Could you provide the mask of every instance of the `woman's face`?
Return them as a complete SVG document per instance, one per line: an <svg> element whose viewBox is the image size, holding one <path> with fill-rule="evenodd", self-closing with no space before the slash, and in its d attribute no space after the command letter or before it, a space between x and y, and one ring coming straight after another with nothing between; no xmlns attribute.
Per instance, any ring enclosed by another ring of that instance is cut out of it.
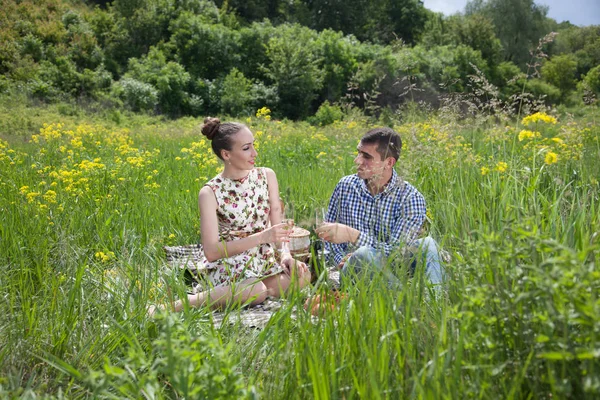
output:
<svg viewBox="0 0 600 400"><path fill-rule="evenodd" d="M230 166L240 170L250 170L254 168L255 160L257 152L254 146L254 137L252 133L248 128L244 127L232 137L232 149L229 151L223 151L223 157L226 164L230 164Z"/></svg>

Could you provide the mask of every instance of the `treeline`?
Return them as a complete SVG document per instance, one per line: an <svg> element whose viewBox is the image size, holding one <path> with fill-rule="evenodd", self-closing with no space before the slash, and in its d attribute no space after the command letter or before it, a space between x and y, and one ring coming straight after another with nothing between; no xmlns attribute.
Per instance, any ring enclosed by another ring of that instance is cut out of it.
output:
<svg viewBox="0 0 600 400"><path fill-rule="evenodd" d="M547 104L591 102L600 94L600 26L578 27L568 23L559 24L546 16L548 10L530 0L476 0L469 3L463 13L447 17L428 11L419 0L214 0L138 0L92 1L44 0L16 1L0 0L0 92L19 91L46 102L74 99L107 107L125 107L134 111L155 112L172 116L217 114L246 115L266 105L279 118L302 119L314 115L321 105L320 123L335 116L339 106L350 105L371 113L395 109L406 101L423 101L437 107L441 99L466 95L494 99L509 105L525 92Z"/></svg>

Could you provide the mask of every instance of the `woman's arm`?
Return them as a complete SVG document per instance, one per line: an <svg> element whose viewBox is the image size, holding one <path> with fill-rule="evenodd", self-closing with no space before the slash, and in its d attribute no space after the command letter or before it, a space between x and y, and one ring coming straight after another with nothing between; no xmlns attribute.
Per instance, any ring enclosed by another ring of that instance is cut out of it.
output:
<svg viewBox="0 0 600 400"><path fill-rule="evenodd" d="M230 241L224 243L219 240L218 222L217 213L217 202L211 187L205 186L200 190L199 197L199 203L201 227L201 237L204 253L209 262L213 262L219 259L236 255L241 253L251 248L256 247L264 243L276 243L287 239L290 233L285 231L285 224L277 224L263 231L250 235L247 237Z"/></svg>
<svg viewBox="0 0 600 400"><path fill-rule="evenodd" d="M279 195L279 191L278 184L275 172L269 168L264 168L267 178L269 197L270 212L269 217L271 225L276 225L281 223L283 218L283 211Z"/></svg>
<svg viewBox="0 0 600 400"><path fill-rule="evenodd" d="M279 193L278 183L275 172L269 168L265 168L267 179L269 195L270 211L270 219L271 225L276 225L281 223L283 216L283 211ZM281 251L280 261L290 269L294 263L294 260L289 251L289 247L280 246L279 250ZM285 224L281 224L288 229L290 229ZM288 234L292 232L288 230Z"/></svg>

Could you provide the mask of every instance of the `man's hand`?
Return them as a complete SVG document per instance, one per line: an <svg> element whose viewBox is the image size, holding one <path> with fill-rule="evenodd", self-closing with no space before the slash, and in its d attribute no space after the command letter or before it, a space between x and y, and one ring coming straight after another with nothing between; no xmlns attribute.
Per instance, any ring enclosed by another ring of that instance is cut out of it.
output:
<svg viewBox="0 0 600 400"><path fill-rule="evenodd" d="M349 242L354 243L359 238L360 231L343 224L339 223L325 223L315 230L315 231L320 238L326 241L337 244L345 243Z"/></svg>
<svg viewBox="0 0 600 400"><path fill-rule="evenodd" d="M345 255L338 264L337 267L338 270L341 270L344 266L345 264L348 260L353 254L354 253L349 253Z"/></svg>

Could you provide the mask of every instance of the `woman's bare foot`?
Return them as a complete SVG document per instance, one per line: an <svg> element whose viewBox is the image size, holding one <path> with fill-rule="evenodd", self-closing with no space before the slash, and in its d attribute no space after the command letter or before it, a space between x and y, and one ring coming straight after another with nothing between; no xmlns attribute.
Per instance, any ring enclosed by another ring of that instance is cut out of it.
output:
<svg viewBox="0 0 600 400"><path fill-rule="evenodd" d="M159 310L161 311L165 309L165 307L161 305L151 305L147 307L147 315L148 317L153 318Z"/></svg>

